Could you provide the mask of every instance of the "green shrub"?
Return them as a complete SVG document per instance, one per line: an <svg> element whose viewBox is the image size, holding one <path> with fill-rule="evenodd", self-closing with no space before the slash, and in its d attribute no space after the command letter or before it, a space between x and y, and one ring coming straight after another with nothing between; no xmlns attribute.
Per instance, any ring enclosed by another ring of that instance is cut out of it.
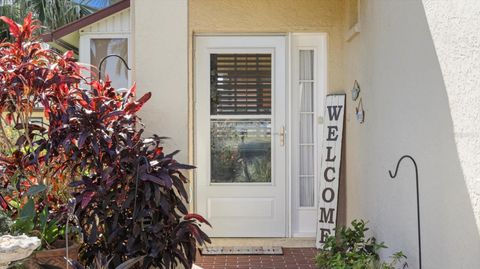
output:
<svg viewBox="0 0 480 269"><path fill-rule="evenodd" d="M9 234L10 232L11 227L13 223L9 216L4 212L2 211L0 211L0 236L2 235Z"/></svg>
<svg viewBox="0 0 480 269"><path fill-rule="evenodd" d="M397 265L401 264L402 268L407 268L406 257L402 252L397 252L392 255L390 263L381 261L379 256L378 251L387 247L383 242L377 243L375 237L365 238L365 232L369 230L366 226L365 220L354 220L351 224L352 227L342 227L337 230L337 237L331 236L327 238L323 247L315 259L316 265L321 269L330 269L334 268L339 269L395 269Z"/></svg>

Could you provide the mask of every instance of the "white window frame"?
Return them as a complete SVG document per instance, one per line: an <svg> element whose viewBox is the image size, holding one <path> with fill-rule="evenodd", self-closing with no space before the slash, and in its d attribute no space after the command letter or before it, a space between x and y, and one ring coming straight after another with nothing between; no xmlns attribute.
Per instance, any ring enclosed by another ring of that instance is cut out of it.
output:
<svg viewBox="0 0 480 269"><path fill-rule="evenodd" d="M327 87L328 83L327 78L327 33L290 33L290 92L289 101L290 106L289 123L290 128L289 135L290 152L289 153L290 181L291 198L289 203L291 207L290 233L291 237L314 237L315 233L317 217L318 188L319 180L321 149L324 109L324 101L327 91ZM314 50L314 117L314 136L315 140L314 157L314 184L315 188L314 197L314 205L311 207L300 207L299 172L299 150L298 146L299 136L299 117L298 112L300 107L299 98L299 80L298 76L299 72L299 50Z"/></svg>
<svg viewBox="0 0 480 269"><path fill-rule="evenodd" d="M131 42L130 33L90 33L81 33L80 39L79 58L80 63L82 63L90 65L91 63L90 55L91 43L91 39L120 39L122 38L127 39L127 44L128 48L127 53L127 62L129 67L132 68L132 46ZM127 70L128 77L127 79L128 83L127 87L130 87L132 84L132 74L131 70ZM84 70L83 75L90 78L90 74Z"/></svg>

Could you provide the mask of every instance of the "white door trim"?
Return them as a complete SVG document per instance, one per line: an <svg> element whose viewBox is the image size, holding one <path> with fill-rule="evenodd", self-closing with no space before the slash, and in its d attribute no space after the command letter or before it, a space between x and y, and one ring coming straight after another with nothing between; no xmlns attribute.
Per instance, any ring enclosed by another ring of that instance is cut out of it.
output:
<svg viewBox="0 0 480 269"><path fill-rule="evenodd" d="M197 54L195 40L196 37L233 36L245 37L246 36L287 36L287 55L286 59L287 71L286 77L287 97L287 111L292 111L293 106L292 99L293 89L292 74L295 70L292 70L292 61L293 51L299 48L294 46L293 40L303 40L306 46L315 47L317 57L316 66L318 93L316 97L319 101L316 105L317 109L317 121L321 121L324 112L322 108L324 99L327 93L328 81L327 65L328 59L328 37L327 33L291 33L287 34L275 33L266 33L262 34L256 33L196 33L194 36L193 56L194 62L194 76L193 80L194 94L194 127L195 131L194 142L194 160L197 164L198 156L198 152L196 144L198 143L197 130L198 124L196 79L198 75L198 71L195 67ZM298 194L294 193L293 182L293 170L292 150L293 141L298 138L292 136L293 132L292 128L293 122L292 113L287 113L286 125L287 135L286 146L287 144L287 164L286 171L287 175L286 188L286 232L285 237L315 237L315 227L314 225L311 232L304 233L294 230L295 221L293 218L297 209L292 202L298 198ZM197 201L198 193L198 183L194 182L193 186L194 208L198 209ZM321 129L317 133L317 141L321 141L322 134ZM318 43L308 44L308 40L312 41L313 38ZM315 198L315 205L312 209L316 212L317 200ZM195 171L195 182L198 178L198 173ZM316 174L318 184L318 173ZM317 125L317 129L322 127ZM321 145L318 144L319 150Z"/></svg>
<svg viewBox="0 0 480 269"><path fill-rule="evenodd" d="M288 105L286 98L288 86L286 70L287 40L285 36L234 36L196 37L194 90L195 96L195 151L194 156L197 167L195 174L196 181L195 188L195 194L196 210L208 217L213 211L218 223L229 223L228 217L219 213L227 210L221 203L225 204L241 201L252 206L253 201L259 202L264 208L258 219L258 230L251 229L254 225L242 231L239 227L230 230L240 232L235 235L229 235L228 229L223 229L227 224L223 224L221 229L209 231L216 236L246 236L271 237L287 237L288 220L287 201L287 181L288 175L286 161L287 140L282 147L278 133L282 127L287 128L286 118ZM210 88L205 80L210 78L210 70L205 68L205 63L210 62L210 53L268 53L272 55L272 113L266 118L271 118L272 160L272 181L268 183L210 183L210 119L219 117L210 115L210 108L209 95L206 93L198 94ZM250 188L248 193L241 193L253 185L259 188ZM252 223L254 218L241 216L243 220L249 218ZM228 188L238 186L238 192ZM221 195L217 195L219 190L226 191ZM199 63L203 63L201 68L197 67ZM236 226L232 222L227 225ZM199 145L200 140L205 145ZM236 215L230 218L237 218ZM205 119L209 119L207 124ZM212 210L215 206L216 210Z"/></svg>
<svg viewBox="0 0 480 269"><path fill-rule="evenodd" d="M317 206L317 200L319 177L319 162L321 154L321 143L323 134L322 129L322 121L324 114L323 106L328 87L327 58L328 51L327 44L328 35L325 33L292 33L289 35L290 43L290 59L289 109L290 112L288 116L289 124L289 142L290 146L288 155L289 177L290 208L289 237L315 237ZM299 155L296 147L299 137L299 133L295 129L299 120L295 114L299 106L296 102L299 100L298 95L298 51L302 49L314 50L314 105L315 109L314 126L316 143L315 150L315 194L314 205L311 207L299 207L299 193L297 176ZM305 223L311 220L311 229L305 229Z"/></svg>

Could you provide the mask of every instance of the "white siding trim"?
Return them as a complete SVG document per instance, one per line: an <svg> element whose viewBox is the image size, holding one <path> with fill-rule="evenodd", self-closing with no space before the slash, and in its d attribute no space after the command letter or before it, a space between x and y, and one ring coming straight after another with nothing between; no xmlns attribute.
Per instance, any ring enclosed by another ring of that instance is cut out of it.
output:
<svg viewBox="0 0 480 269"><path fill-rule="evenodd" d="M121 11L107 17L99 21L85 27L79 30L80 35L87 34L93 34L91 33L100 34L123 33L131 33L130 20L130 8Z"/></svg>

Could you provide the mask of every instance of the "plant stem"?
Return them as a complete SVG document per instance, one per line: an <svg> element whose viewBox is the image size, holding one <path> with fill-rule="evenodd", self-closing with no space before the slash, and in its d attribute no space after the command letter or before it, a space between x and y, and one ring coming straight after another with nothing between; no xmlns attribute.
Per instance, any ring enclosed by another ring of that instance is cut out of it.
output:
<svg viewBox="0 0 480 269"><path fill-rule="evenodd" d="M8 146L8 150L11 151L12 151L13 147L13 145L5 131L4 126L4 121L6 124L6 120L2 117L4 116L0 116L0 130L3 137L3 138Z"/></svg>

